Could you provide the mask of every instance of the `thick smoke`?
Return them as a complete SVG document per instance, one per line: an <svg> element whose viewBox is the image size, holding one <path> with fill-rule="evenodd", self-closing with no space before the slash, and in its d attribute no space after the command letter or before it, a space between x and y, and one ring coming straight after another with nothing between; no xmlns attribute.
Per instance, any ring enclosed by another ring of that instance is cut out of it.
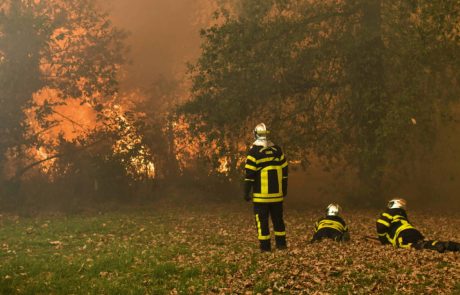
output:
<svg viewBox="0 0 460 295"><path fill-rule="evenodd" d="M199 54L200 42L199 32L200 28L210 21L212 12L215 8L214 1L208 0L135 0L131 1L121 0L101 0L103 5L110 11L114 24L130 32L130 36L127 41L130 47L130 56L131 64L125 67L122 79L123 89L146 88L159 76L177 79L181 80L186 70L186 63L196 58Z"/></svg>
<svg viewBox="0 0 460 295"><path fill-rule="evenodd" d="M115 25L130 32L130 36L127 41L130 48L130 64L125 66L121 77L122 89L128 91L135 89L148 89L159 76L180 81L184 80L187 62L191 62L199 56L200 50L200 41L199 32L201 28L210 24L213 12L216 8L216 0L134 0L130 1L122 0L100 0L105 9L109 10L113 21ZM439 143L432 152L425 160L415 165L405 181L388 194L388 198L396 196L408 198L414 206L423 207L428 203L432 203L451 208L458 208L460 200L457 196L460 191L460 165L458 160L459 148L457 136L458 132L458 125L454 124L448 126L438 139ZM322 206L324 202L346 200L347 185L355 180L345 175L340 182L334 174L323 172L320 165L305 170L291 173L290 195L292 202Z"/></svg>

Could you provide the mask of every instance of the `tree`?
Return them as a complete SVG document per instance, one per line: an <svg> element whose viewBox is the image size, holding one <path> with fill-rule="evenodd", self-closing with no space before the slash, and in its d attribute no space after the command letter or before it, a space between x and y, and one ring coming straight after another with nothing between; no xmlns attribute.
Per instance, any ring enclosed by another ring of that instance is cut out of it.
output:
<svg viewBox="0 0 460 295"><path fill-rule="evenodd" d="M2 107L0 111L0 167L2 174L7 160L17 160L14 175L21 176L27 168L63 155L57 153L46 159L37 159L30 151L31 146L37 150L42 147L58 151L56 145L63 141L44 142L42 135L60 124L54 115L55 107L65 105L68 99L78 99L80 103L89 105L98 113L99 120L104 120L102 110L118 92L117 72L124 59L125 48L124 43L125 33L112 25L106 13L100 11L94 1L86 0L54 1L4 0L0 2L0 100ZM55 96L46 98L39 103L33 99L34 95L39 95L42 89L48 89ZM33 113L38 126L29 126L26 111ZM17 182L19 177L13 177L13 182ZM3 175L3 179L11 177ZM66 120L72 119L60 116Z"/></svg>
<svg viewBox="0 0 460 295"><path fill-rule="evenodd" d="M459 4L454 1L439 2L417 1L351 0L347 1L289 1L273 0L260 2L241 0L237 10L221 8L216 24L203 31L202 53L198 61L191 69L193 99L182 107L181 111L204 123L197 132L203 132L211 139L220 139L217 159L231 155L241 158L250 128L258 121L268 122L284 143L289 157L307 163L310 155L320 156L326 165L345 165L355 170L362 183L360 187L362 193L376 199L385 193L382 181L389 180L388 173L394 173L418 150L428 148L435 139L435 133L442 118L449 114L451 103L459 93L459 50L458 33L455 28L459 18Z"/></svg>

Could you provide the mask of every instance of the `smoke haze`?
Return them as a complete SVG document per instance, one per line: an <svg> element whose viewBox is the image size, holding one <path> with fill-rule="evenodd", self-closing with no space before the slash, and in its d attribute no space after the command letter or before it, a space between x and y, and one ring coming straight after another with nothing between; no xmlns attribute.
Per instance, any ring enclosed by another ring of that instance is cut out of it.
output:
<svg viewBox="0 0 460 295"><path fill-rule="evenodd" d="M183 81L185 76L187 62L191 62L198 57L200 50L200 43L199 30L211 23L211 16L217 7L214 0L135 0L131 1L121 0L101 0L104 7L109 10L114 24L130 33L127 42L130 49L130 58L131 63L125 66L121 79L122 90L128 91L134 89L148 89L155 80L160 76ZM399 196L414 200L429 200L438 199L440 204L459 207L457 195L460 190L459 186L460 168L457 161L451 161L458 153L456 134L458 134L458 126L450 126L448 131L439 137L440 141L432 155L432 160L422 163L418 163L409 176L407 181L394 190L394 194L387 197ZM323 171L319 164L304 171L298 171L291 174L290 195L294 202L313 204L342 200L335 194L346 186L346 180L338 182L334 175Z"/></svg>
<svg viewBox="0 0 460 295"><path fill-rule="evenodd" d="M115 25L128 31L130 35L127 41L130 48L130 56L131 64L126 66L122 77L122 86L125 90L133 88L146 88L159 76L181 80L186 70L186 63L197 57L199 53L200 40L199 33L200 28L208 23L215 6L211 0L136 0L132 1L120 0L101 0L110 12Z"/></svg>

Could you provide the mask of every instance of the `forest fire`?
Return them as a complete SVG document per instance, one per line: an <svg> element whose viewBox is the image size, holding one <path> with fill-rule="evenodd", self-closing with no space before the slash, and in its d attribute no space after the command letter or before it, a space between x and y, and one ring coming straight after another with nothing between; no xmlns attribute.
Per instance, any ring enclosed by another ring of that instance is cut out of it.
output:
<svg viewBox="0 0 460 295"><path fill-rule="evenodd" d="M0 239L0 294L394 294L456 294L460 292L459 236L460 148L460 1L343 0L0 0Z"/></svg>

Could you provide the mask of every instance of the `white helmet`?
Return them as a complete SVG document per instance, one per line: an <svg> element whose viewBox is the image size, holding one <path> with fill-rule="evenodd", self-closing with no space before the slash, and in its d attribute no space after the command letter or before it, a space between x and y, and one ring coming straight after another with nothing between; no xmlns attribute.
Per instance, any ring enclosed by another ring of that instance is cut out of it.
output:
<svg viewBox="0 0 460 295"><path fill-rule="evenodd" d="M388 203L387 207L390 209L394 209L398 208L405 209L406 207L406 200L405 200L401 198L395 198L391 200Z"/></svg>
<svg viewBox="0 0 460 295"><path fill-rule="evenodd" d="M264 123L260 123L255 127L254 132L255 139L263 138L267 138L266 137L269 132L267 129L266 125Z"/></svg>
<svg viewBox="0 0 460 295"><path fill-rule="evenodd" d="M332 204L329 204L326 210L328 216L338 216L341 210L341 208L338 204L334 203L330 203Z"/></svg>

